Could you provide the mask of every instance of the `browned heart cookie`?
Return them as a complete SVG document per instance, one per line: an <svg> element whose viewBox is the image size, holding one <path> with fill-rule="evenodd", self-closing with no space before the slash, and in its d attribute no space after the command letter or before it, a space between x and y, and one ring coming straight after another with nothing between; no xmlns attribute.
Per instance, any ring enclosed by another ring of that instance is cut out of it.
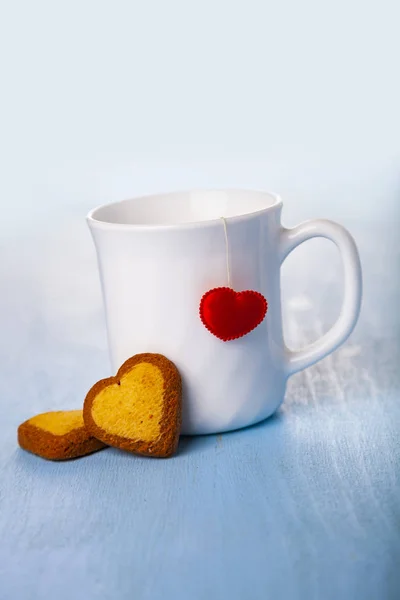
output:
<svg viewBox="0 0 400 600"><path fill-rule="evenodd" d="M75 458L89 454L105 447L104 443L91 436L84 424L82 410L72 410L70 411L58 411L43 413L35 416L21 424L18 429L18 443L25 450L49 460L62 460Z"/></svg>
<svg viewBox="0 0 400 600"><path fill-rule="evenodd" d="M116 376L101 380L92 387L85 399L83 413L86 427L91 434L106 444L135 453L155 457L169 457L175 452L178 444L181 424L181 378L175 365L162 355L146 353L134 356L126 361L120 368Z"/></svg>

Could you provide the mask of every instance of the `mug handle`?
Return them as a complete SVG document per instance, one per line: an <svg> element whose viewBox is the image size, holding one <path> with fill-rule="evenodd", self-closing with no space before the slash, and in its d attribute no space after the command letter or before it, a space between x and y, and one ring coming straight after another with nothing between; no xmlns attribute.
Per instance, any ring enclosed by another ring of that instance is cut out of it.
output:
<svg viewBox="0 0 400 600"><path fill-rule="evenodd" d="M319 339L302 349L294 352L285 346L286 368L288 376L308 367L320 360L332 352L346 340L356 325L360 312L362 292L362 274L359 254L354 240L350 233L342 226L334 222L323 219L317 219L304 222L293 228L281 228L281 263L292 250L307 240L317 237L327 238L337 245L340 252L344 271L344 296L340 314L332 328Z"/></svg>

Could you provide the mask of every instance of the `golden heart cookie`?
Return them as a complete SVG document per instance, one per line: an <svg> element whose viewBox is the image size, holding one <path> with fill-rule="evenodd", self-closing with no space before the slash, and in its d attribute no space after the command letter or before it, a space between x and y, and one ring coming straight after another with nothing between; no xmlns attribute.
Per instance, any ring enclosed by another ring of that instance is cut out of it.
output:
<svg viewBox="0 0 400 600"><path fill-rule="evenodd" d="M50 460L62 460L75 458L92 453L105 447L105 444L90 435L84 424L82 410L73 410L69 411L56 411L39 414L21 424L18 429L18 443L25 450Z"/></svg>
<svg viewBox="0 0 400 600"><path fill-rule="evenodd" d="M86 427L91 434L106 444L136 453L156 457L169 457L176 451L178 443L181 424L181 379L178 371L174 364L162 355L146 353L137 355L127 360L119 369L117 375L97 382L87 394L84 404L83 414Z"/></svg>

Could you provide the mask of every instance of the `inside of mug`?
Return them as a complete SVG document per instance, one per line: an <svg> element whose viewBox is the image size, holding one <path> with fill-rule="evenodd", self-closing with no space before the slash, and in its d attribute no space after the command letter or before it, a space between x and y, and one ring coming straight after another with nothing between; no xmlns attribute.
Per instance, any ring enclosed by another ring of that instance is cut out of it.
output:
<svg viewBox="0 0 400 600"><path fill-rule="evenodd" d="M279 204L278 196L264 192L240 190L195 190L189 191L139 197L103 206L96 209L90 215L92 219L106 223L140 225L174 225L184 223L194 223L218 219L222 217L228 218L237 217L261 211Z"/></svg>

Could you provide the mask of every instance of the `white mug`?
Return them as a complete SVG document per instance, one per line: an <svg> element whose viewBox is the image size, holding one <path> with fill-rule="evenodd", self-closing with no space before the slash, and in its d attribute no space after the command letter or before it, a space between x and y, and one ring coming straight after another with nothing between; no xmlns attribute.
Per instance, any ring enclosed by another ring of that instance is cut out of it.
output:
<svg viewBox="0 0 400 600"><path fill-rule="evenodd" d="M282 202L276 194L254 191L230 190L199 190L141 197L99 207L90 212L87 218L96 246L106 313L109 347L114 374L127 358L135 354L149 352L163 354L177 365L183 379L183 434L205 434L223 432L251 425L270 416L283 401L288 376L322 359L345 341L355 326L360 310L362 283L360 260L353 238L342 226L327 220L311 220L289 230L281 225ZM280 286L280 267L286 256L301 243L313 237L326 237L336 244L341 254L344 270L344 298L340 316L332 328L316 342L299 351L290 351L283 340ZM203 294L212 288L227 286L227 258L230 265L233 290L256 290L268 300L268 311L260 325L243 337L225 342L212 335L204 326L199 315L199 305Z"/></svg>

